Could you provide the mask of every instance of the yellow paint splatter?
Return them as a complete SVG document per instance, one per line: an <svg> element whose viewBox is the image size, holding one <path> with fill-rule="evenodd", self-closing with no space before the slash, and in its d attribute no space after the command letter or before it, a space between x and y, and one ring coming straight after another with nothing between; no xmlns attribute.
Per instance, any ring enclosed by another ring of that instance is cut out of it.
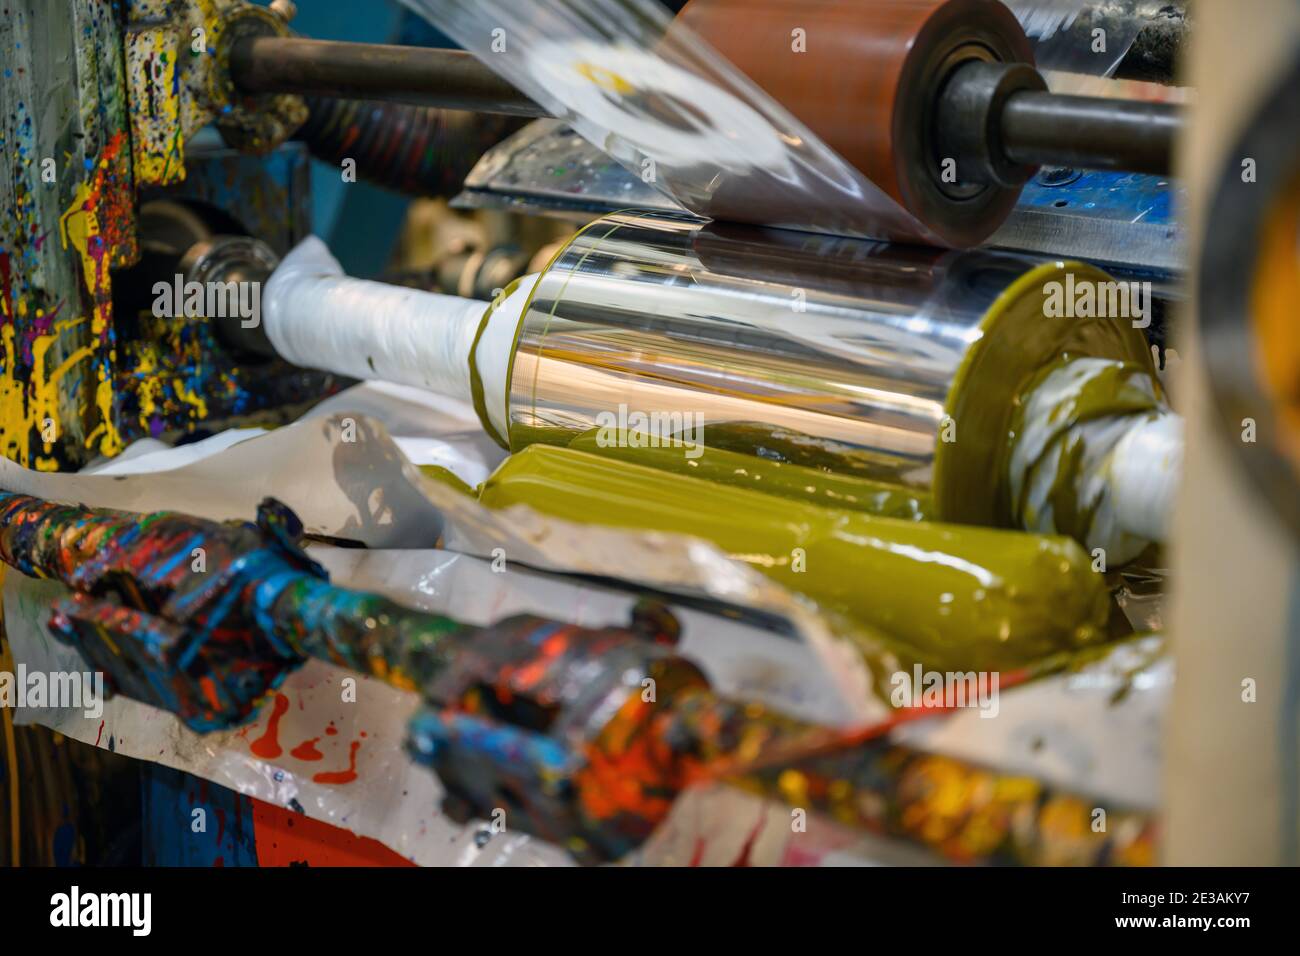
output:
<svg viewBox="0 0 1300 956"><path fill-rule="evenodd" d="M137 183L168 184L184 181L185 176L181 92L183 84L177 83L178 52L177 43L169 26L159 26L129 33L126 42L134 175Z"/></svg>
<svg viewBox="0 0 1300 956"><path fill-rule="evenodd" d="M17 363L14 325L6 324L0 332L6 372L0 380L0 419L6 426L6 452L23 466L34 465L38 470L48 471L57 469L57 460L51 457L57 438L59 382L75 365L94 354L89 347L78 349L51 371L45 370L48 350L64 332L84 324L85 320L80 318L54 324L51 332L36 338L32 345L31 401L27 401L27 388L12 375ZM31 462L29 437L33 429L42 435L44 455Z"/></svg>
<svg viewBox="0 0 1300 956"><path fill-rule="evenodd" d="M103 334L107 324L107 317L101 304L96 298L96 292L100 285L108 282L100 261L89 253L90 239L99 235L99 223L94 207L92 190L83 182L78 184L71 204L59 220L60 232L63 248L67 249L70 243L80 256L83 279L87 291L95 302L93 309L92 334L97 337Z"/></svg>
<svg viewBox="0 0 1300 956"><path fill-rule="evenodd" d="M14 372L16 368L14 342L15 330L12 322L5 322L0 331L5 364L3 377L0 377L0 421L3 425L5 445L5 455L25 466L29 462L28 439L30 431L30 421L22 383L15 378Z"/></svg>
<svg viewBox="0 0 1300 956"><path fill-rule="evenodd" d="M173 382L173 387L178 398L195 409L196 418L204 419L208 416L208 412L205 399L194 391L186 388L184 384L179 378Z"/></svg>
<svg viewBox="0 0 1300 956"><path fill-rule="evenodd" d="M108 329L111 298L108 272L102 261L90 253L90 240L100 236L100 227L90 188L84 183L79 183L70 207L60 218L60 233L64 249L71 245L77 252L81 261L83 281L92 303L91 335L95 341L99 341ZM113 389L108 369L101 363L96 363L97 380L94 401L99 413L99 422L87 438L87 445L94 448L97 441L99 453L112 457L122 450L123 442L113 422ZM83 358L94 356L89 348L73 353ZM101 173L107 166L106 158L100 166ZM107 364L112 364L113 355L110 351Z"/></svg>

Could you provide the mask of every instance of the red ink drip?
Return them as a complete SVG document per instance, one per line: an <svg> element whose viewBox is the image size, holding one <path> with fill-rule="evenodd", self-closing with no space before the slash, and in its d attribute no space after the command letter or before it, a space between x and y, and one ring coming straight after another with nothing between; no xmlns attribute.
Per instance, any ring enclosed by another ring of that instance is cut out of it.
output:
<svg viewBox="0 0 1300 956"><path fill-rule="evenodd" d="M353 741L350 748L350 758L348 770L344 771L316 773L312 778L314 782L325 784L344 784L352 782L357 778L356 767L357 752L360 746L360 741Z"/></svg>
<svg viewBox="0 0 1300 956"><path fill-rule="evenodd" d="M315 745L320 738L311 738L300 744L291 751L291 755L296 758L303 761L315 761L323 759L323 755Z"/></svg>
<svg viewBox="0 0 1300 956"><path fill-rule="evenodd" d="M0 252L0 315L7 319L11 317L10 301L12 296L12 287L10 257L7 252Z"/></svg>
<svg viewBox="0 0 1300 956"><path fill-rule="evenodd" d="M102 734L105 726L105 721L101 720L98 730L97 737L95 742L95 746L98 747L102 738Z"/></svg>
<svg viewBox="0 0 1300 956"><path fill-rule="evenodd" d="M691 860L689 866L693 868L697 868L701 866L704 853L706 848L706 844L703 837L698 837L695 843Z"/></svg>
<svg viewBox="0 0 1300 956"><path fill-rule="evenodd" d="M326 735L333 736L338 734L337 728L332 724L326 727L325 733Z"/></svg>
<svg viewBox="0 0 1300 956"><path fill-rule="evenodd" d="M751 859L753 849L764 822L764 815L760 815L759 819L755 826L747 838L740 855L731 865L733 867L750 867L753 865Z"/></svg>
<svg viewBox="0 0 1300 956"><path fill-rule="evenodd" d="M272 713L264 734L250 745L251 752L256 755L265 759L273 759L281 755L282 749L278 741L278 733L280 720L289 707L289 699L282 694L276 694Z"/></svg>

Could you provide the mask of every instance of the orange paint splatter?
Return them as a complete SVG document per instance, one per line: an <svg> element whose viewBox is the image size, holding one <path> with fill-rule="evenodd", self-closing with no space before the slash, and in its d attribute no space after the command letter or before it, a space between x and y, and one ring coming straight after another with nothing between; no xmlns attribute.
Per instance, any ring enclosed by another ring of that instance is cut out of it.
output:
<svg viewBox="0 0 1300 956"><path fill-rule="evenodd" d="M352 741L350 748L349 768L345 771L322 772L315 774L312 778L314 782L325 784L347 784L357 779L356 766L357 755L360 745L360 741Z"/></svg>
<svg viewBox="0 0 1300 956"><path fill-rule="evenodd" d="M221 706L215 683L210 677L206 676L200 679L200 687L209 704L213 710L219 710Z"/></svg>
<svg viewBox="0 0 1300 956"><path fill-rule="evenodd" d="M291 755L296 758L303 761L317 761L323 759L323 755L316 745L320 738L309 739L300 744L291 751Z"/></svg>
<svg viewBox="0 0 1300 956"><path fill-rule="evenodd" d="M289 708L289 699L282 694L276 694L272 713L268 722L267 728L263 735L249 746L252 753L265 759L273 759L279 757L283 752L278 740L278 736L280 720Z"/></svg>

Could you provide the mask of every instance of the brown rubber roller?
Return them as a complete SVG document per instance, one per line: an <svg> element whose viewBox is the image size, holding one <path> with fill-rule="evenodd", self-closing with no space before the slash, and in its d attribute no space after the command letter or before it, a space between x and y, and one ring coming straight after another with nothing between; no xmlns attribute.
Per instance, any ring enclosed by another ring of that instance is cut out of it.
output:
<svg viewBox="0 0 1300 956"><path fill-rule="evenodd" d="M1019 196L1020 188L942 182L942 160L934 146L934 107L944 83L958 64L972 60L1032 63L1031 47L1013 14L999 0L691 0L677 17L708 42L831 147L950 246L978 244L1003 222ZM796 37L802 37L805 52L796 52Z"/></svg>

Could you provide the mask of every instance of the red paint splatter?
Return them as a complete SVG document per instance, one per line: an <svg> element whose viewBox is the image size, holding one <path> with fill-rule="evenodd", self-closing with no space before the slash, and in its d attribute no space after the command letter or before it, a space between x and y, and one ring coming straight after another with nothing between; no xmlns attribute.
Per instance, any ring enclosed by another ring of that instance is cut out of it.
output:
<svg viewBox="0 0 1300 956"><path fill-rule="evenodd" d="M337 728L332 724L326 727L325 733L326 735L333 736L338 734Z"/></svg>
<svg viewBox="0 0 1300 956"><path fill-rule="evenodd" d="M282 694L276 694L272 713L268 722L267 728L263 735L249 746L252 753L265 759L273 759L280 756L283 752L278 740L279 724L282 717L287 711L289 707L289 699Z"/></svg>
<svg viewBox="0 0 1300 956"><path fill-rule="evenodd" d="M694 845L692 857L689 864L690 867L697 868L701 866L703 857L706 847L706 842L703 837L697 837Z"/></svg>
<svg viewBox="0 0 1300 956"><path fill-rule="evenodd" d="M11 260L8 252L0 252L0 313L7 321L11 316L10 300L12 295Z"/></svg>
<svg viewBox="0 0 1300 956"><path fill-rule="evenodd" d="M291 751L291 755L296 758L303 761L315 761L323 759L323 755L315 745L320 738L309 739L301 743Z"/></svg>
<svg viewBox="0 0 1300 956"><path fill-rule="evenodd" d="M101 720L98 730L97 737L95 742L95 746L98 747L102 738L102 734L105 726L105 721Z"/></svg>
<svg viewBox="0 0 1300 956"><path fill-rule="evenodd" d="M350 754L349 767L346 771L326 772L317 773L312 778L314 782L325 784L347 784L357 779L356 767L357 752L360 746L360 741L353 741L350 747Z"/></svg>
<svg viewBox="0 0 1300 956"><path fill-rule="evenodd" d="M730 866L735 867L752 867L752 852L758 836L763 826L765 815L761 813L758 821L747 838L740 855Z"/></svg>

